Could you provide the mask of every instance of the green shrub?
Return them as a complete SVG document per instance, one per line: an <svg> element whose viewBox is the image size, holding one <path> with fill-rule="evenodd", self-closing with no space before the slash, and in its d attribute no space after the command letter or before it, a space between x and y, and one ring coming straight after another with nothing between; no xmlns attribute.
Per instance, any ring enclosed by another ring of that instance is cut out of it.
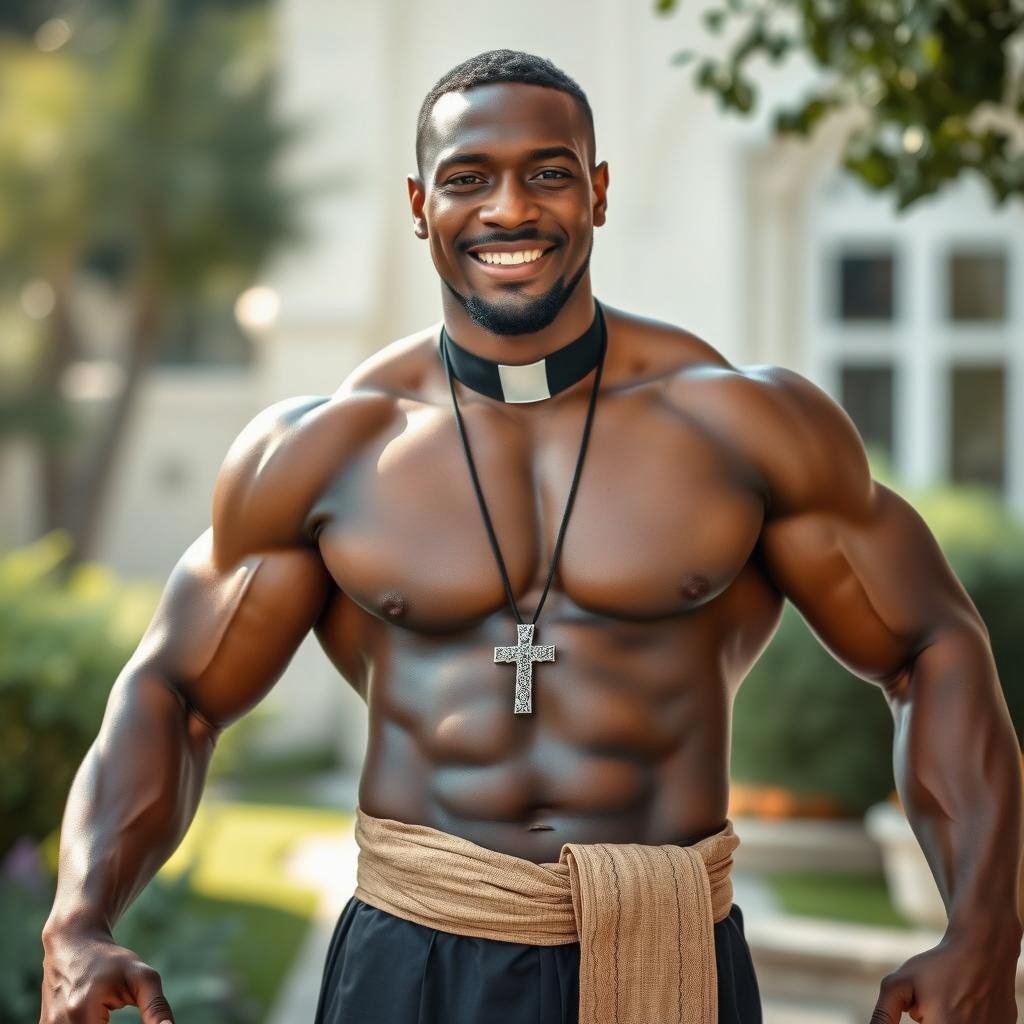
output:
<svg viewBox="0 0 1024 1024"><path fill-rule="evenodd" d="M993 653L1008 708L1020 743L1024 734L1024 558L1024 526L1008 518L1004 509L984 489L963 489L930 494L913 502L935 532L954 570L977 607L989 631Z"/></svg>
<svg viewBox="0 0 1024 1024"><path fill-rule="evenodd" d="M101 564L83 564L65 578L59 569L67 550L67 537L56 531L23 548L0 553L0 862L17 861L23 849L46 845L50 868L27 879L0 874L0 1024L34 1024L38 1019L42 961L40 933L54 897L52 873L59 825L73 776L97 734L110 689L139 642L158 601L159 588L151 583L127 583ZM188 891L190 878L187 873L170 882L158 877L145 888L115 928L115 940L133 949L163 975L167 996L179 1020L197 1024L249 1024L260 1016L251 981L244 999L225 965L241 921L266 920L272 909L241 904L228 910ZM221 735L211 766L211 776L222 775L252 762L248 752L253 733L268 717L259 708ZM140 1020L134 1008L116 1011L114 1021ZM305 920L288 914L287 927L302 934Z"/></svg>
<svg viewBox="0 0 1024 1024"><path fill-rule="evenodd" d="M41 839L58 826L73 776L98 731L111 686L136 647L154 611L160 588L151 583L130 583L118 578L109 568L97 563L80 564L65 581L57 570L67 551L67 535L56 530L28 546L0 553L0 858L21 835ZM259 708L220 736L209 774L214 778L244 759L245 752L264 717Z"/></svg>
<svg viewBox="0 0 1024 1024"><path fill-rule="evenodd" d="M0 877L0 1020L7 1024L37 1024L39 1019L43 953L40 936L43 925L48 915L53 895L52 885L41 878L25 878L22 871L22 878Z"/></svg>
<svg viewBox="0 0 1024 1024"><path fill-rule="evenodd" d="M165 993L178 1020L196 1024L252 1024L260 1018L257 1005L240 991L238 982L228 964L227 949L240 924L240 919L225 914L212 920L194 913L187 899L192 874L187 870L170 881L158 876L145 888L115 927L114 938L120 944L135 951L160 973ZM25 870L28 846L24 840L16 848L22 865L17 872L7 871L0 879L0 1020L7 1024L35 1024L39 1019L43 953L40 934L54 897L54 882L41 866ZM112 1020L123 1024L142 1020L135 1007L127 1007L113 1013Z"/></svg>
<svg viewBox="0 0 1024 1024"><path fill-rule="evenodd" d="M892 753L893 723L882 692L847 672L820 644L793 606L787 601L779 629L741 687L734 710L732 776L739 782L779 785L801 794L824 792L839 802L852 815L859 815L893 790ZM1007 703L1020 740L1024 714L1024 631L1020 627L1024 598L1024 527L1010 519L1002 504L983 488L945 488L915 495L902 492L929 525L958 577L978 608L988 628Z"/></svg>
<svg viewBox="0 0 1024 1024"><path fill-rule="evenodd" d="M26 547L6 552L0 558L0 856L22 835L41 839L58 825L72 777L97 732L109 690L145 628L156 601L152 588L119 583L110 571L97 564L80 565L64 583L56 570L66 553L66 535L55 532Z"/></svg>
<svg viewBox="0 0 1024 1024"><path fill-rule="evenodd" d="M250 1024L260 1018L259 1008L253 1000L241 990L240 981L229 966L228 952L243 920L223 911L215 916L196 914L189 898L192 881L190 869L169 881L161 876L151 882L128 909L113 931L117 942L139 953L146 962L160 973L165 993L177 1020L194 1024ZM114 1015L114 1021L123 1024L142 1019L135 1007L126 1007Z"/></svg>
<svg viewBox="0 0 1024 1024"><path fill-rule="evenodd" d="M732 773L738 782L780 785L800 794L826 793L840 803L852 816L860 813L892 789L891 745L892 719L882 694L847 672L818 642L793 606L787 601L777 633L743 683L734 705Z"/></svg>

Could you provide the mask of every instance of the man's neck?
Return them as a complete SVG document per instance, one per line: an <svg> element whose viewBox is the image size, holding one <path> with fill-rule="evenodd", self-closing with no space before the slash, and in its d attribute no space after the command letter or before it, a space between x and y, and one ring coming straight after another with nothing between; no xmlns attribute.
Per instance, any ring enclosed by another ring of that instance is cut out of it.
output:
<svg viewBox="0 0 1024 1024"><path fill-rule="evenodd" d="M513 335L498 335L487 331L470 318L459 302L445 291L442 299L445 328L451 338L464 348L485 359L500 363L519 365L534 362L567 345L583 334L594 320L596 309L590 289L581 281L552 323L539 332Z"/></svg>

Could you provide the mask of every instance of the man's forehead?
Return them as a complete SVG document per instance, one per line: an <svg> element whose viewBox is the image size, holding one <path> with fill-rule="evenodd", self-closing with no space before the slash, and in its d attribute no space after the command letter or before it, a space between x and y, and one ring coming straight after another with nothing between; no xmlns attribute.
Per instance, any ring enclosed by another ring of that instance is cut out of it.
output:
<svg viewBox="0 0 1024 1024"><path fill-rule="evenodd" d="M517 83L498 83L444 94L436 101L429 118L435 162L467 147L512 148L533 147L540 138L545 145L562 144L578 151L582 161L586 159L586 128L583 115L574 97L553 88Z"/></svg>

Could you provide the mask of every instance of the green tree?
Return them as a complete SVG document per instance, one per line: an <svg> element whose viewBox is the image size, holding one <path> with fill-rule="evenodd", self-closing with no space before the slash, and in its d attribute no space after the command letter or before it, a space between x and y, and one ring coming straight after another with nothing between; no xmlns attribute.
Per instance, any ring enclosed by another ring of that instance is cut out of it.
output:
<svg viewBox="0 0 1024 1024"><path fill-rule="evenodd" d="M54 19L40 23L0 5L0 301L13 308L28 282L41 283L53 300L35 324L14 316L9 338L37 331L29 372L1 374L9 383L0 389L0 429L30 431L40 440L44 465L43 532L63 526L74 539L68 566L89 555L106 492L134 410L138 388L167 334L170 318L206 301L225 304L256 279L269 256L306 238L301 206L310 195L344 184L343 173L297 184L281 176L280 159L289 146L310 127L307 122L285 121L274 109L275 70L267 8L251 1L198 4L190 0L92 1L61 15L62 4L44 5ZM85 271L102 276L115 291L129 325L120 355L121 383L97 419L87 422L60 396L67 367L84 355L85 345L73 311L76 282Z"/></svg>
<svg viewBox="0 0 1024 1024"><path fill-rule="evenodd" d="M822 118L834 110L857 109L862 117L846 141L841 164L873 189L894 191L900 211L971 168L987 182L998 204L1024 193L1024 69L1012 53L1024 43L1024 5L1018 0L728 0L703 12L703 22L713 34L731 33L727 58L701 57L693 71L696 88L717 94L723 108L747 115L754 109L757 89L749 64L759 56L776 64L793 51L801 52L823 71L819 81L796 105L775 111L775 133L808 135ZM679 0L656 0L656 10L665 15L679 7ZM685 49L672 58L685 65L699 56Z"/></svg>

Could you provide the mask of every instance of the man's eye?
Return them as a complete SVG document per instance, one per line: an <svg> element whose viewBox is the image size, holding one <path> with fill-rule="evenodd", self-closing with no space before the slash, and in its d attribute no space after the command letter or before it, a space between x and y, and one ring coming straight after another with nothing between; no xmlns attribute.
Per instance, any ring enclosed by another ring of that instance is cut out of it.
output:
<svg viewBox="0 0 1024 1024"><path fill-rule="evenodd" d="M478 174L467 173L454 176L448 180L447 184L452 185L469 184L473 184L475 180L482 180ZM546 180L558 180L558 178L570 178L573 176L568 172L555 168L547 168L538 173L537 178L546 175L556 175L554 179L550 178Z"/></svg>

